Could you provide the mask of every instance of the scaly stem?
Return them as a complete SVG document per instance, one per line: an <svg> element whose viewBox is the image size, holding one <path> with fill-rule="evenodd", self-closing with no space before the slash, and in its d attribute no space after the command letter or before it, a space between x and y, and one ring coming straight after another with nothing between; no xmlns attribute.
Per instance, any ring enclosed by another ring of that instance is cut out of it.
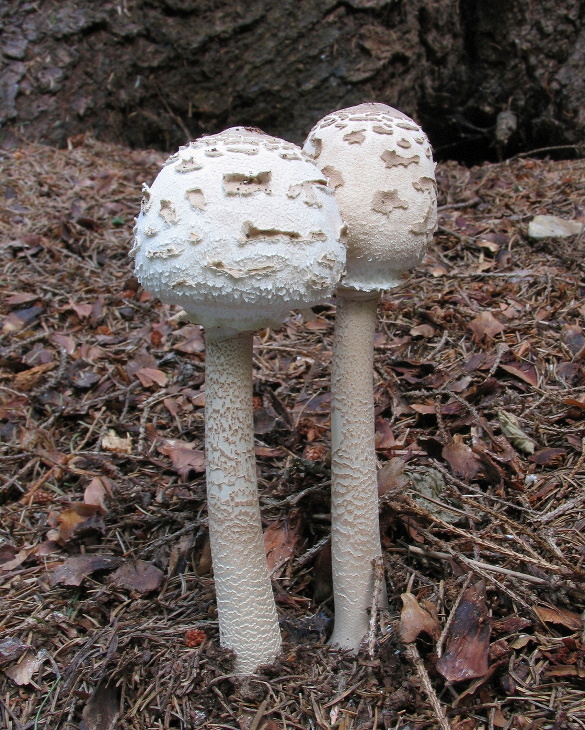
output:
<svg viewBox="0 0 585 730"><path fill-rule="evenodd" d="M341 648L356 651L368 631L369 618L368 611L372 607L374 584L373 560L381 556L376 468L373 387L373 343L379 294L363 294L349 290L339 290L337 296L337 307L333 351L332 376L332 457L331 538L335 620L331 644Z"/></svg>
<svg viewBox="0 0 585 730"><path fill-rule="evenodd" d="M210 542L215 582L221 645L236 652L236 671L241 674L253 673L261 664L272 663L280 651L281 641L274 598L267 566L260 515L254 447L252 403L252 333L245 333L225 338L208 333L206 339L206 382L205 393L207 494Z"/></svg>

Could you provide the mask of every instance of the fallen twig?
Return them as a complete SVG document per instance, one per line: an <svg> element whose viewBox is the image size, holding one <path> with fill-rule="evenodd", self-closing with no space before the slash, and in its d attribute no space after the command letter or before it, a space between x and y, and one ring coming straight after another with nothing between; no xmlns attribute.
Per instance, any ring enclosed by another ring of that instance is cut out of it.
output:
<svg viewBox="0 0 585 730"><path fill-rule="evenodd" d="M427 671L416 645L413 643L406 645L406 656L413 665L416 671L423 689L428 698L440 727L443 730L452 730L434 689L432 685Z"/></svg>

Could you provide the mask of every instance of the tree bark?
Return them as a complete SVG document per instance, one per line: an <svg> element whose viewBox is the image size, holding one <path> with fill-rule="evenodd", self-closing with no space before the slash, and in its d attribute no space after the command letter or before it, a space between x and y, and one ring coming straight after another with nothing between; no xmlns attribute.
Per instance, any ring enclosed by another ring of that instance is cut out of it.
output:
<svg viewBox="0 0 585 730"><path fill-rule="evenodd" d="M509 108L517 117L518 127L505 146L504 153L546 145L581 143L585 133L585 76L582 72L585 49L585 3L579 0L491 0L302 0L245 0L115 0L81 3L70 0L13 0L0 6L0 119L4 141L21 138L62 145L75 135L88 132L101 139L139 147L153 147L169 151L197 136L240 124L258 126L270 133L300 143L316 120L331 110L373 100L384 102L413 116L427 131L439 158L488 158L496 153L495 131L498 114Z"/></svg>
<svg viewBox="0 0 585 730"><path fill-rule="evenodd" d="M375 99L401 109L421 123L441 157L494 156L497 114L509 108L517 117L519 127L507 144L507 151L552 144L580 143L585 132L585 76L582 72L585 51L584 4L578 0L494 0L488 3L477 0L308 0L115 0L79 3L74 0L13 0L0 6L0 121L5 141L19 137L61 145L77 134L90 132L99 138L133 146L171 150L191 138L239 124L252 125L299 143L317 120L331 110Z"/></svg>

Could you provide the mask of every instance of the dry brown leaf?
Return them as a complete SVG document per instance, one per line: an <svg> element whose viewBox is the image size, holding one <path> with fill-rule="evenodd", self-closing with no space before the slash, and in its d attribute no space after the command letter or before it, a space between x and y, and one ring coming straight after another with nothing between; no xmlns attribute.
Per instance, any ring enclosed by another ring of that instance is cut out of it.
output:
<svg viewBox="0 0 585 730"><path fill-rule="evenodd" d="M452 441L442 449L442 456L448 463L455 476L468 481L474 480L481 468L481 460L464 442L461 434L455 434Z"/></svg>
<svg viewBox="0 0 585 730"><path fill-rule="evenodd" d="M421 606L415 596L411 592L406 592L400 595L403 603L400 619L399 630L400 640L405 643L411 643L415 641L420 634L424 632L434 639L437 640L441 632L436 609L430 602L425 601L425 609Z"/></svg>
<svg viewBox="0 0 585 730"><path fill-rule="evenodd" d="M119 690L114 683L103 682L98 685L89 699L82 712L82 721L80 724L80 730L113 730L116 726L120 711L120 694Z"/></svg>
<svg viewBox="0 0 585 730"><path fill-rule="evenodd" d="M86 577L96 571L113 569L120 564L121 559L113 556L97 555L86 554L67 559L50 574L50 584L53 586L58 584L79 586Z"/></svg>
<svg viewBox="0 0 585 730"><path fill-rule="evenodd" d="M163 404L169 413L175 418L179 417L179 412L180 406L176 399L172 398L163 398Z"/></svg>
<svg viewBox="0 0 585 730"><path fill-rule="evenodd" d="M209 537L207 535L202 547L200 556L197 565L197 575L207 575L211 574L212 566L211 549Z"/></svg>
<svg viewBox="0 0 585 730"><path fill-rule="evenodd" d="M517 377L527 383L535 387L538 386L538 375L534 366L530 363L523 361L518 362L514 362L500 363L499 367Z"/></svg>
<svg viewBox="0 0 585 730"><path fill-rule="evenodd" d="M435 667L448 682L458 682L485 676L488 672L488 659L491 625L486 600L485 584L480 581L465 591L457 607L446 638L445 651Z"/></svg>
<svg viewBox="0 0 585 730"><path fill-rule="evenodd" d="M205 391L200 391L190 398L191 403L194 407L203 408L205 405Z"/></svg>
<svg viewBox="0 0 585 730"><path fill-rule="evenodd" d="M72 356L75 352L76 344L74 338L70 335L66 334L62 332L55 332L49 337L50 341L56 344L59 348L63 348L68 355Z"/></svg>
<svg viewBox="0 0 585 730"><path fill-rule="evenodd" d="M71 535L77 526L85 521L88 517L80 515L76 509L68 509L61 513L58 520L59 534L59 539L64 542L70 539Z"/></svg>
<svg viewBox="0 0 585 730"><path fill-rule="evenodd" d="M38 294L27 293L21 292L23 293L16 293L8 297L4 300L4 304L8 306L15 306L26 303L29 303L40 298Z"/></svg>
<svg viewBox="0 0 585 730"><path fill-rule="evenodd" d="M315 555L312 572L313 584L313 600L315 604L320 604L332 597L333 590L331 542L329 538Z"/></svg>
<svg viewBox="0 0 585 730"><path fill-rule="evenodd" d="M496 253L500 250L500 245L494 241L485 238L481 238L476 241L476 245L487 250L492 253Z"/></svg>
<svg viewBox="0 0 585 730"><path fill-rule="evenodd" d="M573 355L577 355L585 346L585 337L583 333L583 329L578 325L566 324L561 331L561 340L572 353Z"/></svg>
<svg viewBox="0 0 585 730"><path fill-rule="evenodd" d="M378 496L381 497L389 491L397 489L405 489L409 482L409 478L404 474L405 463L403 459L399 457L392 457L377 473Z"/></svg>
<svg viewBox="0 0 585 730"><path fill-rule="evenodd" d="M581 631L583 627L583 620L580 614L565 609L552 606L535 606L534 609L541 621L561 625L572 631Z"/></svg>
<svg viewBox="0 0 585 730"><path fill-rule="evenodd" d="M567 454L566 450L561 448L546 448L538 451L528 457L528 461L535 463L541 466L550 466L562 464Z"/></svg>
<svg viewBox="0 0 585 730"><path fill-rule="evenodd" d="M33 651L27 651L20 659L19 661L11 666L4 669L4 673L18 685L21 686L29 684L43 662Z"/></svg>
<svg viewBox="0 0 585 730"><path fill-rule="evenodd" d="M98 360L108 358L108 352L104 349L98 346L87 343L83 343L80 345L78 358L83 361L89 364L94 364Z"/></svg>
<svg viewBox="0 0 585 730"><path fill-rule="evenodd" d="M71 503L69 508L58 515L56 524L58 528L58 539L62 544L72 539L77 539L81 538L87 534L95 533L104 534L105 530L105 526L101 514L102 512L99 506L80 503Z"/></svg>
<svg viewBox="0 0 585 730"><path fill-rule="evenodd" d="M78 304L71 299L69 301L68 308L73 310L77 316L80 320L87 319L91 315L92 311L92 304Z"/></svg>
<svg viewBox="0 0 585 730"><path fill-rule="evenodd" d="M449 269L443 264L438 264L433 266L430 271L431 275L435 278L446 276L449 274Z"/></svg>
<svg viewBox="0 0 585 730"><path fill-rule="evenodd" d="M157 368L144 367L138 370L135 374L139 380L143 387L149 387L155 384L163 388L167 383L168 379L165 373Z"/></svg>
<svg viewBox="0 0 585 730"><path fill-rule="evenodd" d="M189 325L182 328L177 334L186 338L172 348L174 349L187 354L193 354L200 353L205 351L205 344L202 336L201 329L198 325Z"/></svg>
<svg viewBox="0 0 585 730"><path fill-rule="evenodd" d="M494 634L499 635L515 633L532 625L531 620L524 617L511 615L492 621L492 627Z"/></svg>
<svg viewBox="0 0 585 730"><path fill-rule="evenodd" d="M510 647L509 643L506 639L502 638L491 643L489 649L488 658L493 668L493 663L499 661L504 658L508 658L510 655Z"/></svg>
<svg viewBox="0 0 585 730"><path fill-rule="evenodd" d="M378 417L375 424L375 448L378 450L392 449L396 445L396 440L388 422L386 418Z"/></svg>
<svg viewBox="0 0 585 730"><path fill-rule="evenodd" d="M585 669L575 665L557 665L545 668L545 676L550 677L576 677L585 678Z"/></svg>
<svg viewBox="0 0 585 730"><path fill-rule="evenodd" d="M517 307L515 303L501 302L500 305L500 310L502 315L509 319L517 319L522 313L522 309Z"/></svg>
<svg viewBox="0 0 585 730"><path fill-rule="evenodd" d="M144 368L151 368L158 369L158 362L152 354L143 350L136 353L133 359L128 361L125 368L127 375L131 378L135 376L138 371Z"/></svg>
<svg viewBox="0 0 585 730"><path fill-rule="evenodd" d="M119 587L138 593L146 593L157 589L160 585L164 576L163 571L150 563L140 560L127 560L111 577L112 582Z"/></svg>
<svg viewBox="0 0 585 730"><path fill-rule="evenodd" d="M19 552L17 548L13 545L8 543L4 543L6 544L0 546L0 567L6 563L14 559Z"/></svg>
<svg viewBox="0 0 585 730"><path fill-rule="evenodd" d="M158 452L164 455L169 456L172 462L173 469L180 475L182 480L186 481L189 477L190 472L201 473L205 471L205 458L203 450L194 449L194 444L176 439L161 439L157 444L157 448Z"/></svg>
<svg viewBox="0 0 585 730"><path fill-rule="evenodd" d="M578 408L580 410L585 410L585 394L575 398L568 398L563 400L563 403L570 406Z"/></svg>
<svg viewBox="0 0 585 730"><path fill-rule="evenodd" d="M30 647L20 639L15 637L4 637L0 642L0 668L3 668L13 663L23 655Z"/></svg>
<svg viewBox="0 0 585 730"><path fill-rule="evenodd" d="M102 512L106 514L107 510L105 504L105 500L107 496L112 496L112 482L105 477L94 477L87 486L84 492L84 503L88 505L99 507Z"/></svg>
<svg viewBox="0 0 585 730"><path fill-rule="evenodd" d="M305 322L304 326L307 330L312 331L320 332L327 331L331 326L329 322L320 318L316 318Z"/></svg>
<svg viewBox="0 0 585 730"><path fill-rule="evenodd" d="M473 718L468 717L464 718L457 716L450 724L451 730L478 730L479 726L479 721Z"/></svg>
<svg viewBox="0 0 585 730"><path fill-rule="evenodd" d="M14 570L27 560L29 556L36 553L38 546L35 546L30 547L26 548L22 548L12 559L5 562L0 566L0 571L10 571Z"/></svg>
<svg viewBox="0 0 585 730"><path fill-rule="evenodd" d="M305 396L307 395L300 396L295 403L293 411L295 413L301 412L304 415L309 415L313 416L323 414L329 416L330 412L331 397L330 393L319 393L321 394Z"/></svg>
<svg viewBox="0 0 585 730"><path fill-rule="evenodd" d="M191 556L195 542L194 534L189 534L184 536L171 548L167 569L167 575L171 576L184 573L187 563Z"/></svg>
<svg viewBox="0 0 585 730"><path fill-rule="evenodd" d="M40 306L35 306L20 310L9 313L3 321L1 330L2 334L12 334L21 330L32 323L44 312L44 308Z"/></svg>
<svg viewBox="0 0 585 730"><path fill-rule="evenodd" d="M498 334L506 329L504 325L500 322L488 311L483 311L480 315L469 322L469 328L473 333L478 342L481 342L484 338L492 339Z"/></svg>
<svg viewBox="0 0 585 730"><path fill-rule="evenodd" d="M269 434L276 430L278 420L278 416L273 409L268 409L261 405L253 408L253 423L254 433L258 435L264 435Z"/></svg>
<svg viewBox="0 0 585 730"><path fill-rule="evenodd" d="M534 636L526 634L520 634L517 638L510 642L510 647L514 649L522 649L528 644L536 641Z"/></svg>
<svg viewBox="0 0 585 730"><path fill-rule="evenodd" d="M58 541L59 534L57 530L49 530L46 535L46 539L38 545L37 554L41 557L45 557L54 553L60 552L61 546ZM49 539L54 535L58 539L56 540Z"/></svg>
<svg viewBox="0 0 585 730"><path fill-rule="evenodd" d="M438 409L441 415L459 415L464 411L465 407L460 403L456 401L450 401L437 407L435 404L429 405L431 404L412 403L409 407L414 411L423 415L435 415Z"/></svg>
<svg viewBox="0 0 585 730"><path fill-rule="evenodd" d="M428 324L423 324L412 327L409 334L414 337L430 338L436 335L436 331L432 326Z"/></svg>
<svg viewBox="0 0 585 730"><path fill-rule="evenodd" d="M283 449L279 447L271 447L256 445L255 448L255 456L262 458L282 458L287 456L287 452Z"/></svg>
<svg viewBox="0 0 585 730"><path fill-rule="evenodd" d="M464 376L464 377L456 381L449 386L449 390L454 393L461 393L467 390L469 386L472 382L471 376Z"/></svg>
<svg viewBox="0 0 585 730"><path fill-rule="evenodd" d="M477 263L474 268L474 273L478 274L489 270L494 268L495 265L495 261L491 259L485 259L482 255Z"/></svg>
<svg viewBox="0 0 585 730"><path fill-rule="evenodd" d="M496 707L492 715L491 716L494 727L498 727L505 728L510 726L509 723L510 722L503 714L500 708Z"/></svg>
<svg viewBox="0 0 585 730"><path fill-rule="evenodd" d="M31 389L39 380L43 374L55 368L57 363L53 362L48 362L17 373L12 380L12 385L17 391L25 392Z"/></svg>
<svg viewBox="0 0 585 730"><path fill-rule="evenodd" d="M264 533L264 542L269 572L272 578L275 579L281 576L285 568L287 563L293 556L300 537L300 522L297 515L290 515L281 520L271 523L266 529Z"/></svg>

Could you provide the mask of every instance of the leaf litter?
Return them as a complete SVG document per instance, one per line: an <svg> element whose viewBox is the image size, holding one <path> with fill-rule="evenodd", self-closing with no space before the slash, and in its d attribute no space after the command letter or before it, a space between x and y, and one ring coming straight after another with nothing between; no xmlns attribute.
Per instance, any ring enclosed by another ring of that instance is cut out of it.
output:
<svg viewBox="0 0 585 730"><path fill-rule="evenodd" d="M254 344L256 452L267 549L285 644L277 663L244 680L233 677L233 656L220 648L206 524L204 457L205 344L199 327L182 321L178 310L152 299L136 282L127 255L142 182L153 180L164 160L158 152L128 150L79 137L65 151L30 144L0 152L3 174L0 184L0 442L0 725L7 728L241 729L328 728L573 728L584 727L585 489L584 234L563 238L528 239L528 223L540 214L580 222L585 216L585 162L521 159L467 169L453 162L439 165L439 230L425 259L402 286L382 296L375 345L376 446L379 463L380 520L388 598L357 658L326 647L332 616L329 534L329 390L334 300L307 314L293 313L281 330L256 333Z"/></svg>

